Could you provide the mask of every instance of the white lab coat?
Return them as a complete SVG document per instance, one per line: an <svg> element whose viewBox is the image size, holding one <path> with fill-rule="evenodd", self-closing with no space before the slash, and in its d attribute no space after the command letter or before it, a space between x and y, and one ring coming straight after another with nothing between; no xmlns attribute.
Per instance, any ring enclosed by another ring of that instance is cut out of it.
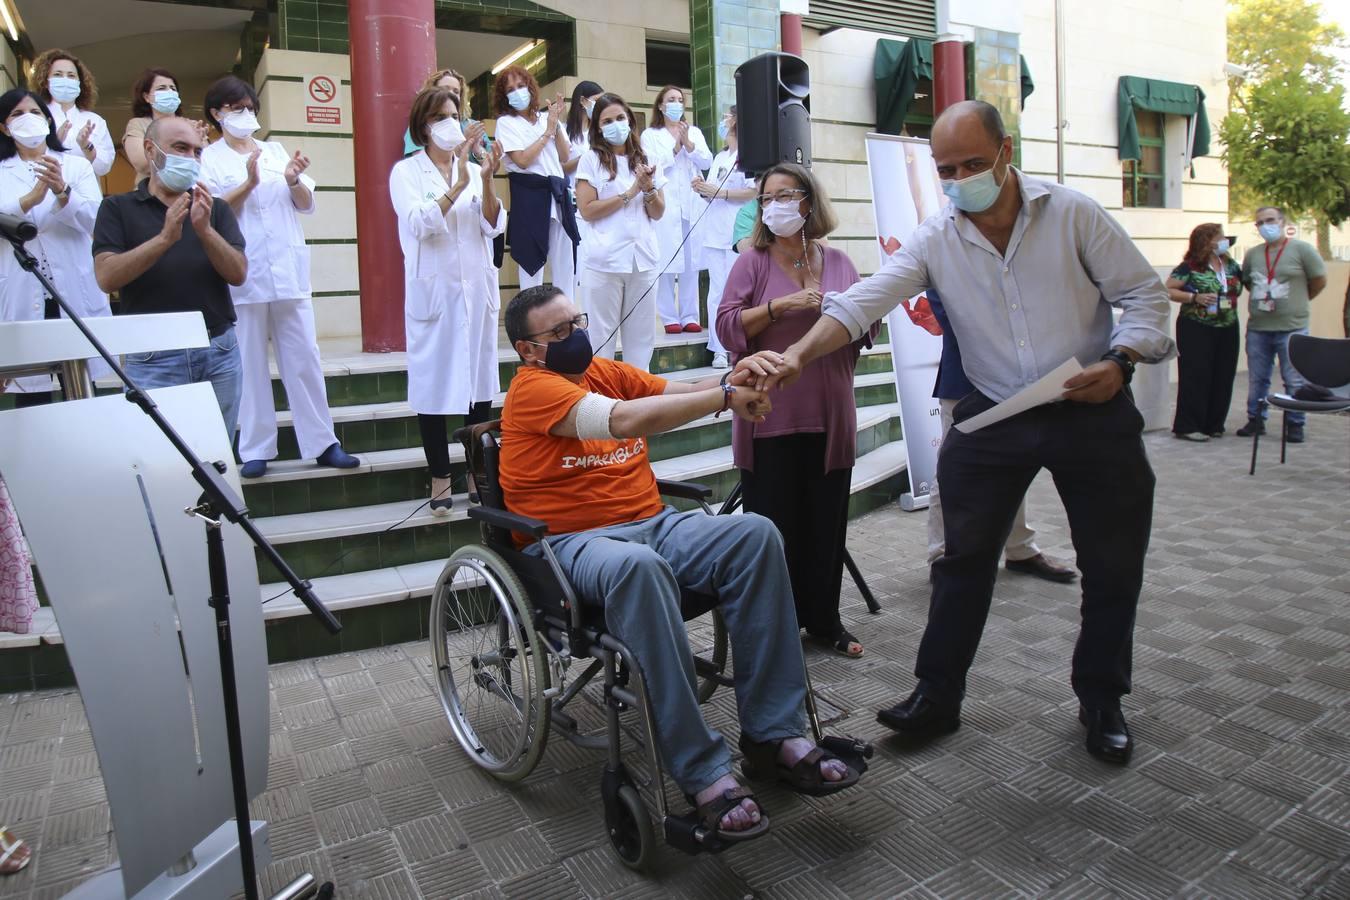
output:
<svg viewBox="0 0 1350 900"><path fill-rule="evenodd" d="M311 300L310 255L298 214L313 214L315 182L303 173L300 178L312 194L310 205L304 210L295 208L284 174L291 157L280 143L256 141L259 155L259 184L249 193L236 217L245 239L248 268L245 284L230 289L237 316L236 331L242 367L239 415L239 453L242 460L270 460L277 456L277 428L267 348L270 339L292 414L298 447L302 458L316 458L337 440L328 406ZM221 198L247 181L247 155L235 151L223 138L204 148L199 182Z"/></svg>
<svg viewBox="0 0 1350 900"><path fill-rule="evenodd" d="M492 239L505 231L507 215L501 204L495 223L483 220L480 166L469 162L469 184L444 215L436 202L450 187L423 150L396 163L390 175L391 198L397 217L405 274L405 325L407 341L408 393L411 409L418 414L465 415L473 403L491 400L500 389L497 364L498 313L500 306L497 271L493 264Z"/></svg>
<svg viewBox="0 0 1350 900"><path fill-rule="evenodd" d="M115 160L115 150L108 126L103 117L92 111L72 106L68 114L62 110L59 104L53 101L47 106L54 119L57 133L68 120L72 124L63 145L67 148L66 153L89 162L77 142L78 135L89 121L94 121L94 126L90 139L96 150L96 156L92 163L94 174L99 177L107 176Z"/></svg>
<svg viewBox="0 0 1350 900"><path fill-rule="evenodd" d="M16 154L0 162L0 212L28 219L38 228L38 236L27 244L28 250L41 260L45 259L50 280L76 312L84 317L110 316L109 300L96 283L92 252L92 234L102 195L91 164L81 156L62 155L49 150L47 155L60 161L63 177L71 189L70 200L59 210L56 197L49 191L42 201L24 213L19 201L38 182L32 168ZM46 293L36 278L22 269L11 251L0 252L0 321L28 321L44 319ZM31 376L15 380L7 389L11 392L41 392L53 389L49 376ZM90 362L90 378L105 377L111 370L99 359Z"/></svg>
<svg viewBox="0 0 1350 900"><path fill-rule="evenodd" d="M692 178L701 175L712 164L713 156L700 129L690 124L689 135L695 149L691 152L682 146L677 146L673 137L666 128L648 127L641 135L642 149L652 164L661 167L667 181L664 193L665 212L657 224L663 263L671 259L705 207L704 200L692 189ZM672 272L698 271L701 241L696 233L690 233L681 253L683 257L674 261L668 269Z"/></svg>

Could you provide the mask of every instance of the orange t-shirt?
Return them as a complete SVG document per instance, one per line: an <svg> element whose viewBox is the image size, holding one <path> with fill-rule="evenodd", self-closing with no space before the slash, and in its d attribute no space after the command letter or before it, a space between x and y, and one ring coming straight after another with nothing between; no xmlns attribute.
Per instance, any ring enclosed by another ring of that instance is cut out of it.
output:
<svg viewBox="0 0 1350 900"><path fill-rule="evenodd" d="M569 533L639 520L655 515L664 508L647 454L646 437L620 440L586 440L550 435L550 431L589 392L620 400L630 400L663 394L667 381L626 364L596 357L587 370L580 385L543 368L521 367L513 377L505 400L502 418L499 477L508 510L546 522L551 534Z"/></svg>

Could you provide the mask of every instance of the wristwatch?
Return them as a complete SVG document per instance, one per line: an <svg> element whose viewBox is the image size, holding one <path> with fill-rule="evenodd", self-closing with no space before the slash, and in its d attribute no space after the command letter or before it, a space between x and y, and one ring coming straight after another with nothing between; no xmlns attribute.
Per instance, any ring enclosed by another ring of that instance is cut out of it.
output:
<svg viewBox="0 0 1350 900"><path fill-rule="evenodd" d="M57 197L68 201L71 194L71 185L67 183L62 190L56 193Z"/></svg>
<svg viewBox="0 0 1350 900"><path fill-rule="evenodd" d="M1131 382L1136 366L1135 362L1124 351L1117 349L1113 349L1105 353L1101 358L1102 361L1110 361L1121 367L1123 378L1123 383L1127 385Z"/></svg>

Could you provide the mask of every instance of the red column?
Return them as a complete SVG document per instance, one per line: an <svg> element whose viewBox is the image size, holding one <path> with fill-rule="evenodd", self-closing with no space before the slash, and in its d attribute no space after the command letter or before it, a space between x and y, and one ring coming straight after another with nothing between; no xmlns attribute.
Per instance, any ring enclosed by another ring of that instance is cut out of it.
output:
<svg viewBox="0 0 1350 900"><path fill-rule="evenodd" d="M956 35L945 35L934 44L934 74L933 78L934 98L934 117L938 115L949 106L965 99L966 78L964 65L965 61L963 41Z"/></svg>
<svg viewBox="0 0 1350 900"><path fill-rule="evenodd" d="M802 56L802 23L801 16L796 14L781 14L780 19L780 28L782 52Z"/></svg>
<svg viewBox="0 0 1350 900"><path fill-rule="evenodd" d="M388 190L389 170L402 157L403 137L413 96L436 65L434 0L349 0L349 24L360 301L363 351L368 352L404 351L403 270L395 217Z"/></svg>

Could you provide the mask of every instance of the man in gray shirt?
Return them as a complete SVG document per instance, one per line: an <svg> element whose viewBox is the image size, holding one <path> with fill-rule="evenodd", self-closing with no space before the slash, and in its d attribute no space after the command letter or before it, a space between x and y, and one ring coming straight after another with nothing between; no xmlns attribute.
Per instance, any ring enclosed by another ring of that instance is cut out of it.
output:
<svg viewBox="0 0 1350 900"><path fill-rule="evenodd" d="M1158 276L1122 229L1096 202L1074 190L1026 176L1011 166L1012 143L994 106L968 100L945 110L932 128L932 153L950 205L925 221L877 273L842 293L826 295L822 316L808 334L781 355L763 352L756 359L762 385L791 382L809 362L850 341L905 299L936 288L963 351L963 370L975 387L953 410L956 424L990 408L1076 356L1086 369L1066 382L1065 402L1041 406L969 434L953 429L942 445L938 468L945 518L946 553L934 565L930 615L916 661L917 688L909 698L877 715L881 722L910 736L927 737L957 729L966 680L989 610L1000 554L1025 491L1041 468L1050 470L1068 515L1082 578L1082 623L1071 672L1089 753L1112 762L1127 763L1133 745L1120 708L1120 697L1130 690L1133 627L1150 530L1155 479L1141 440L1143 421L1126 389L1136 361L1158 362L1175 352L1168 328L1168 296ZM1121 321L1113 326L1112 305L1123 309Z"/></svg>

